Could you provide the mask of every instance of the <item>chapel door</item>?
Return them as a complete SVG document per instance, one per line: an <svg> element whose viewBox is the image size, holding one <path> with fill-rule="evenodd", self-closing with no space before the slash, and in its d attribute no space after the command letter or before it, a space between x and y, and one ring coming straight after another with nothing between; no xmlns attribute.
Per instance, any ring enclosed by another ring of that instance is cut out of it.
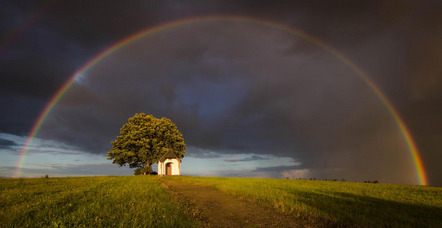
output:
<svg viewBox="0 0 442 228"><path fill-rule="evenodd" d="M172 175L172 163L167 163L166 166L166 175Z"/></svg>

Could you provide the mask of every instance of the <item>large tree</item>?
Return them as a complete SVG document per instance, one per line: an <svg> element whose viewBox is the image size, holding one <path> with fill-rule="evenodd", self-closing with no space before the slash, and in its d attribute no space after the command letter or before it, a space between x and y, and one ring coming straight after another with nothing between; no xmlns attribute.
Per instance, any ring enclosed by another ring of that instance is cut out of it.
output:
<svg viewBox="0 0 442 228"><path fill-rule="evenodd" d="M156 118L151 115L147 115L143 113L138 113L131 117L128 121L120 130L120 135L115 139L117 140L111 142L113 148L108 153L108 159L114 161L111 163L121 166L128 164L130 168L138 168L135 172L135 174L145 173L152 173L152 164L156 163L168 150L172 150L176 154L178 158L183 158L185 153L186 146L182 135L175 124L169 119L164 117L160 119Z"/></svg>

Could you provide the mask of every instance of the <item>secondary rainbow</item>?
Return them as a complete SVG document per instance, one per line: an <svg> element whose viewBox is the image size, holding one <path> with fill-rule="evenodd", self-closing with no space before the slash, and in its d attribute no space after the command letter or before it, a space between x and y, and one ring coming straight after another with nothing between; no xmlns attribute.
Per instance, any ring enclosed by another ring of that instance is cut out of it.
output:
<svg viewBox="0 0 442 228"><path fill-rule="evenodd" d="M19 177L27 154L30 146L34 138L38 133L42 125L51 111L58 102L75 81L80 76L102 60L124 46L143 37L165 30L189 24L201 22L222 21L229 21L256 24L270 27L281 30L302 38L324 49L332 54L356 72L359 77L371 88L376 95L385 105L387 109L394 119L400 130L407 144L411 156L414 162L417 174L418 180L421 185L428 185L428 181L420 155L417 147L411 136L410 132L392 104L366 73L355 64L336 49L328 45L324 42L313 36L301 30L266 20L255 18L235 16L209 16L207 17L201 17L185 19L159 25L136 33L120 41L101 52L73 74L70 78L55 94L48 103L40 114L32 128L22 150L21 150L19 159L17 163L14 176Z"/></svg>
<svg viewBox="0 0 442 228"><path fill-rule="evenodd" d="M1 41L0 39L0 56L1 56L7 52L9 47L11 46L20 39L23 33L25 32L26 28L35 23L41 15L42 15L51 8L54 2L45 1L41 3L26 17L24 17L22 21L15 27L13 29L6 37L5 35Z"/></svg>

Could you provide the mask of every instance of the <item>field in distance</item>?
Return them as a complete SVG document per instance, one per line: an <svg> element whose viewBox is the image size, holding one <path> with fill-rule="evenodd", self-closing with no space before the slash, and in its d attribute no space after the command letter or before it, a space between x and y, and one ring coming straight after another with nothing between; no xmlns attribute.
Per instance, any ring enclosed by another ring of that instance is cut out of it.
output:
<svg viewBox="0 0 442 228"><path fill-rule="evenodd" d="M192 185L215 189L238 199L245 200L296 218L314 226L411 227L439 227L442 221L442 188L438 187L415 186L322 181L243 178L185 177L129 176L127 177L90 177L11 179L0 179L0 224L7 227L16 226L106 226L181 227L200 227L205 224L189 214L189 205L180 201L170 194L161 182L175 181L185 185Z"/></svg>

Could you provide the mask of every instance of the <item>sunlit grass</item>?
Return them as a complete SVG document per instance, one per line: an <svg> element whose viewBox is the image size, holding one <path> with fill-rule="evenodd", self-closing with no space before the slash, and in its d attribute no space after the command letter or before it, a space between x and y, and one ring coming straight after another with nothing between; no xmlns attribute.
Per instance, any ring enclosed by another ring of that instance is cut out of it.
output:
<svg viewBox="0 0 442 228"><path fill-rule="evenodd" d="M435 187L358 183L323 181L268 179L242 178L229 178L179 177L184 182L208 185L240 197L266 205L282 212L290 214L314 224L322 224L326 226L335 226L392 227L439 227L442 223L442 188Z"/></svg>
<svg viewBox="0 0 442 228"><path fill-rule="evenodd" d="M156 176L130 176L128 177L93 177L59 178L9 179L0 179L0 226L7 227L43 226L58 227L84 226L89 227L194 227L202 224L185 214L186 208L178 203L163 187ZM313 225L326 226L398 227L439 227L442 222L442 187L433 187L322 181L234 178L176 177L170 177L184 182L210 186L238 197L247 199L299 218Z"/></svg>
<svg viewBox="0 0 442 228"><path fill-rule="evenodd" d="M62 178L9 179L0 179L0 225L7 227L41 226L64 227L80 226L93 227L192 227L199 226L199 222L187 216L183 209L171 195L167 193L155 177L143 176L129 177L96 177Z"/></svg>

